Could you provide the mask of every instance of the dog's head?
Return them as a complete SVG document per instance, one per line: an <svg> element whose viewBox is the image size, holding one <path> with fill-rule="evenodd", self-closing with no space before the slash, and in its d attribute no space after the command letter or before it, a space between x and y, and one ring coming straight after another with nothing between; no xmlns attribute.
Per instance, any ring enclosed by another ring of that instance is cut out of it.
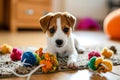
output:
<svg viewBox="0 0 120 80"><path fill-rule="evenodd" d="M67 44L68 40L69 37L71 32L72 32L73 29L74 31L74 27L76 20L76 18L72 15L70 13L64 12L59 12L57 13L49 13L46 15L40 18L40 25L43 32L47 34L47 37L48 39L52 44L53 45L60 48L61 47L65 46Z"/></svg>

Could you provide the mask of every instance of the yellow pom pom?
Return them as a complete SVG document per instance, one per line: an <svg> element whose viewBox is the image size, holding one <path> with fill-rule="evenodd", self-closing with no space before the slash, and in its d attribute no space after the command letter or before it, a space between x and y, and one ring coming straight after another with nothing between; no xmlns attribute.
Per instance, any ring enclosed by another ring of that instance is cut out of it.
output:
<svg viewBox="0 0 120 80"><path fill-rule="evenodd" d="M103 58L102 57L98 57L95 62L95 67L98 68L99 66L99 64L101 64L103 60Z"/></svg>
<svg viewBox="0 0 120 80"><path fill-rule="evenodd" d="M102 51L101 53L105 58L109 58L113 55L113 51L108 49L108 48L105 47Z"/></svg>
<svg viewBox="0 0 120 80"><path fill-rule="evenodd" d="M7 44L3 44L2 46L1 44L1 52L4 54L10 53L12 51L12 47L11 46Z"/></svg>

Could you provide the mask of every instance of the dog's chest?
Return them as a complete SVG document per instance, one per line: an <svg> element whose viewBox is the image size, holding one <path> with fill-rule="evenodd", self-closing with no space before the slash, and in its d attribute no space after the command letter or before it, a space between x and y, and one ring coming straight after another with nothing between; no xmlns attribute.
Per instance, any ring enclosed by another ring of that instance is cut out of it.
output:
<svg viewBox="0 0 120 80"><path fill-rule="evenodd" d="M69 56L68 55L68 50L64 48L65 49L56 49L56 54L61 57Z"/></svg>
<svg viewBox="0 0 120 80"><path fill-rule="evenodd" d="M68 55L67 51L63 51L65 52L56 52L57 56L64 57L68 56Z"/></svg>

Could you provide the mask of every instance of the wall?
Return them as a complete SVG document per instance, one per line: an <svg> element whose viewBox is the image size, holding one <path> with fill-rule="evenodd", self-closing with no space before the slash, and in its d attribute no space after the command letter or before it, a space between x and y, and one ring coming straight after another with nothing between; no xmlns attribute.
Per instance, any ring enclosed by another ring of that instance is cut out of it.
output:
<svg viewBox="0 0 120 80"><path fill-rule="evenodd" d="M65 0L52 0L52 5L53 3L52 9L53 7L53 12L64 11L65 7L64 8L65 2Z"/></svg>
<svg viewBox="0 0 120 80"><path fill-rule="evenodd" d="M108 0L53 0L53 12L60 11L67 11L73 14L77 17L86 17L86 16L94 18L99 20L103 20L106 15L107 15L108 11L108 7L107 3L108 5ZM3 4L3 0L0 0L0 23L4 22L3 21L3 15L2 10L3 10L2 8Z"/></svg>
<svg viewBox="0 0 120 80"><path fill-rule="evenodd" d="M107 14L108 12L108 0L53 0L54 2L54 7L53 5L54 9L53 8L54 12L57 11L67 11L73 14L77 17L81 17L79 18L84 17L91 17L98 20L103 20Z"/></svg>
<svg viewBox="0 0 120 80"><path fill-rule="evenodd" d="M4 23L3 22L3 0L0 0L0 24Z"/></svg>
<svg viewBox="0 0 120 80"><path fill-rule="evenodd" d="M102 20L103 20L107 14L108 12L108 0L66 0L65 3L66 4L65 7L65 11L71 12L72 13L78 17L88 17L86 16L91 17L95 19Z"/></svg>

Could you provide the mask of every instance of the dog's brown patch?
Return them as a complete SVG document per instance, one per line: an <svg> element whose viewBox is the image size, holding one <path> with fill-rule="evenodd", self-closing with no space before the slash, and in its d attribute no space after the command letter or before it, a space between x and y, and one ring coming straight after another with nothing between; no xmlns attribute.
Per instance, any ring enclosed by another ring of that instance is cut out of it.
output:
<svg viewBox="0 0 120 80"><path fill-rule="evenodd" d="M57 18L60 18L61 20L61 28L64 33L68 36L70 35L71 29L71 28L74 29L75 19L73 16L68 13L54 13L56 14L52 13L55 15L49 15L45 17L46 19L39 21L42 22L44 22L44 26L43 23L42 24L40 23L41 24L44 31L45 33L47 30L47 34L51 37L54 35L57 29ZM47 21L44 21L45 20Z"/></svg>
<svg viewBox="0 0 120 80"><path fill-rule="evenodd" d="M49 14L47 15L46 15L40 18L40 27L44 33L45 33L49 26L50 20L52 17L52 16L53 15Z"/></svg>

